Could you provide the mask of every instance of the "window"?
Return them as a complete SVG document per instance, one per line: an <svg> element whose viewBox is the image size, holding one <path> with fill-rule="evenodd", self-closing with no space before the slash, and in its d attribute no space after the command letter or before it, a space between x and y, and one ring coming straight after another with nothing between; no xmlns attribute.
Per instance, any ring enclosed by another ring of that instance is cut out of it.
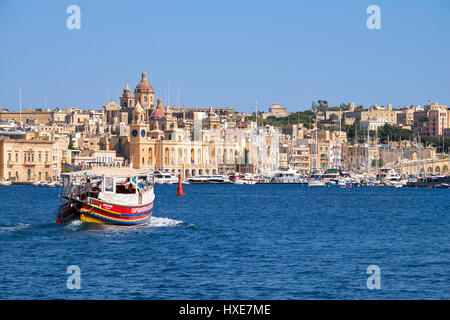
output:
<svg viewBox="0 0 450 320"><path fill-rule="evenodd" d="M105 177L105 192L114 192L114 178L112 177Z"/></svg>
<svg viewBox="0 0 450 320"><path fill-rule="evenodd" d="M31 180L31 171L29 168L27 171L27 180Z"/></svg>
<svg viewBox="0 0 450 320"><path fill-rule="evenodd" d="M16 153L15 156L15 161L18 162L18 153Z"/></svg>
<svg viewBox="0 0 450 320"><path fill-rule="evenodd" d="M38 156L38 161L41 162L41 153L39 153Z"/></svg>
<svg viewBox="0 0 450 320"><path fill-rule="evenodd" d="M11 153L8 153L8 161L11 161Z"/></svg>

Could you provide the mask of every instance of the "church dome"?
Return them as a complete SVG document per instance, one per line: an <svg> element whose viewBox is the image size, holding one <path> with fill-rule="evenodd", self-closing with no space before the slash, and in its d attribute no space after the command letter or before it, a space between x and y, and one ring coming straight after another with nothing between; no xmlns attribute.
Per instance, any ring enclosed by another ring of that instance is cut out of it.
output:
<svg viewBox="0 0 450 320"><path fill-rule="evenodd" d="M164 116L165 112L164 108L157 108L153 110L150 116L152 118L162 118Z"/></svg>
<svg viewBox="0 0 450 320"><path fill-rule="evenodd" d="M136 91L142 91L149 90L149 91L153 90L152 86L151 85L147 79L147 74L145 71L142 73L141 80L136 87Z"/></svg>

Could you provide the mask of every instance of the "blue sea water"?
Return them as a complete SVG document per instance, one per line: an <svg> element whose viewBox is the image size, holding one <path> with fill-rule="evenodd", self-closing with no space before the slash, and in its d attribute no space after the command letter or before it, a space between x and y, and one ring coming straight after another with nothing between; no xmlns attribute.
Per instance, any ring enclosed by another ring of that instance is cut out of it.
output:
<svg viewBox="0 0 450 320"><path fill-rule="evenodd" d="M22 186L0 188L0 299L446 299L450 299L449 190L373 187L368 188L306 187L298 185L184 185L185 197L175 197L176 186L156 185L156 200L152 220L148 225L131 227L100 226L95 224L75 222L65 225L55 225L55 213L59 204L57 189ZM67 267L75 264L81 269L81 289L68 290L66 283L69 276ZM381 289L367 289L367 267L374 264L380 267Z"/></svg>

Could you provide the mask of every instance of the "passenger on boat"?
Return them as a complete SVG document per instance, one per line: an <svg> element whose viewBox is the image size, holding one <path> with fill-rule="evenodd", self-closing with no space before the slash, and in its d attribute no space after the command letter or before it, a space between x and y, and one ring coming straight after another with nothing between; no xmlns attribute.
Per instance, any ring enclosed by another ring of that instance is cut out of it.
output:
<svg viewBox="0 0 450 320"><path fill-rule="evenodd" d="M87 179L85 186L86 195L86 199L88 197L92 197L92 190L93 192L92 183L91 184L90 179Z"/></svg>

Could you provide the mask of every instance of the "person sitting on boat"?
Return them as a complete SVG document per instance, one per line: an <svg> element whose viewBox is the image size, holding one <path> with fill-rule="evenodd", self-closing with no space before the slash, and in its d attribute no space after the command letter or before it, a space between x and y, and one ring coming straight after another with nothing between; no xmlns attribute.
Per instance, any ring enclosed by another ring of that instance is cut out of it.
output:
<svg viewBox="0 0 450 320"><path fill-rule="evenodd" d="M128 193L131 193L129 194L134 193L136 192L133 190L133 186L131 182L128 184L128 188L126 189L128 189Z"/></svg>
<svg viewBox="0 0 450 320"><path fill-rule="evenodd" d="M92 197L92 190L93 192L92 186L92 182L91 184L90 179L87 179L85 186L86 196L87 197Z"/></svg>

